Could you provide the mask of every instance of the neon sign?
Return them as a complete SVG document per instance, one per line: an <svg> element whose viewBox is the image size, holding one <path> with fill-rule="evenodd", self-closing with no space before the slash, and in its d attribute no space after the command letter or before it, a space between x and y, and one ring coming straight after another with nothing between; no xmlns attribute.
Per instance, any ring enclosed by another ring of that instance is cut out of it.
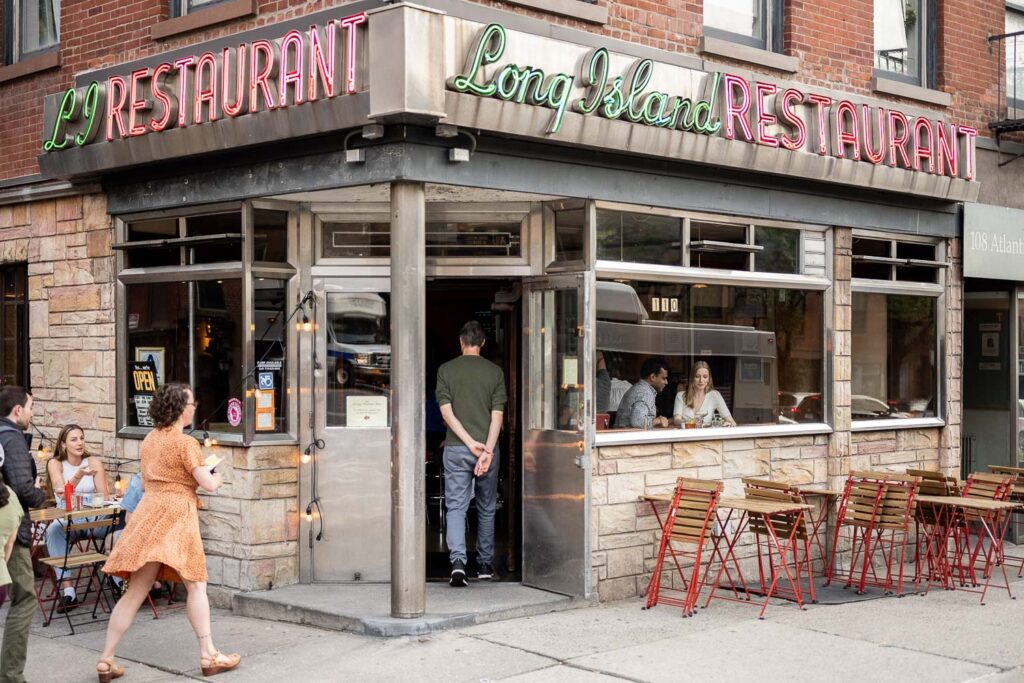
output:
<svg viewBox="0 0 1024 683"><path fill-rule="evenodd" d="M140 68L127 75L112 75L104 82L92 82L88 86L66 90L51 128L42 148L47 153L94 143L102 129L107 142L211 122L357 93L358 27L366 24L366 14L358 13L301 31L292 30L278 40L257 40L160 63L156 66Z"/></svg>
<svg viewBox="0 0 1024 683"><path fill-rule="evenodd" d="M468 52L463 71L447 80L447 88L456 92L552 109L544 134L557 136L568 112L735 140L777 148L962 179L974 180L976 128L920 117L910 118L900 110L842 100L762 81L749 82L738 75L720 72L706 74L702 92L685 96L649 89L656 64L652 59L636 59L622 75L612 75L608 49L593 49L583 59L578 73L547 73L535 67L509 63L499 68L488 68L501 62L508 43L507 31L499 24L491 24L482 29Z"/></svg>

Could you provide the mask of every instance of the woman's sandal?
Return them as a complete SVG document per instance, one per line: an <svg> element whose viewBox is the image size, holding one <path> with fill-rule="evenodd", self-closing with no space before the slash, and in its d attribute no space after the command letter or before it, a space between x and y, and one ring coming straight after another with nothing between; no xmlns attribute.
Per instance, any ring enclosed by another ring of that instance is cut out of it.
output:
<svg viewBox="0 0 1024 683"><path fill-rule="evenodd" d="M96 671L98 677L99 683L110 683L111 681L124 675L124 669L116 665L112 657L108 659L102 659L97 662Z"/></svg>
<svg viewBox="0 0 1024 683"><path fill-rule="evenodd" d="M201 668L203 676L212 676L222 672L231 670L238 666L241 658L239 654L234 654L226 655L218 651L211 657L201 657Z"/></svg>

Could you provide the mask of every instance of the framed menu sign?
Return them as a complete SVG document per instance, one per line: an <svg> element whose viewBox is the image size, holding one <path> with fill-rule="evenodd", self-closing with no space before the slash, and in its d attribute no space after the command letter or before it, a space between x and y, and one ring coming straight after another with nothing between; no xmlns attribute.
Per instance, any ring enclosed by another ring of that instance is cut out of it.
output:
<svg viewBox="0 0 1024 683"><path fill-rule="evenodd" d="M155 426L149 412L150 404L157 386L157 377L155 364L151 359L142 361L130 361L128 369L128 400L130 416L134 415L134 425L150 427Z"/></svg>

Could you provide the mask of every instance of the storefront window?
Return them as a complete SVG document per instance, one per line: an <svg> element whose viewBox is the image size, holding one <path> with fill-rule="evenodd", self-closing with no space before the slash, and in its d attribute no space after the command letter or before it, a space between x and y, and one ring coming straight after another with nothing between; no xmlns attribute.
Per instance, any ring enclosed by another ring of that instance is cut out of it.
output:
<svg viewBox="0 0 1024 683"><path fill-rule="evenodd" d="M289 213L285 211L253 208L253 260L261 262L273 262L284 263L288 262L288 225Z"/></svg>
<svg viewBox="0 0 1024 683"><path fill-rule="evenodd" d="M852 420L900 419L937 416L936 327L937 299L930 297L855 292L853 296L852 379Z"/></svg>
<svg viewBox="0 0 1024 683"><path fill-rule="evenodd" d="M344 222L324 221L322 225L322 237L321 254L323 258L390 258L390 224L386 222Z"/></svg>
<svg viewBox="0 0 1024 683"><path fill-rule="evenodd" d="M155 371L157 386L170 382L182 382L190 385L199 404L194 427L218 432L241 433L245 387L243 380L243 355L242 284L240 279L168 283L140 283L126 285L125 292L129 362L150 362ZM128 426L149 426L133 406L129 406Z"/></svg>
<svg viewBox="0 0 1024 683"><path fill-rule="evenodd" d="M190 238L187 244L190 254L187 264L197 264L230 261L240 261L242 257L242 236L241 213L235 212L186 217L186 238Z"/></svg>
<svg viewBox="0 0 1024 683"><path fill-rule="evenodd" d="M555 249L554 257L556 262L582 262L585 257L585 239L586 209L582 201L574 200L553 203L555 221Z"/></svg>
<svg viewBox="0 0 1024 683"><path fill-rule="evenodd" d="M682 220L678 218L603 209L598 209L596 222L597 259L664 265L682 265Z"/></svg>
<svg viewBox="0 0 1024 683"><path fill-rule="evenodd" d="M521 255L521 245L520 240L521 226L520 222L443 222L431 221L426 224L425 249L426 257L517 257Z"/></svg>
<svg viewBox="0 0 1024 683"><path fill-rule="evenodd" d="M27 312L28 306L27 265L23 264L6 264L0 267L0 286L4 295L0 303L0 340L3 344L0 348L0 385L11 384L29 387L28 320Z"/></svg>
<svg viewBox="0 0 1024 683"><path fill-rule="evenodd" d="M326 306L327 406L327 425L334 427L389 427L390 370L391 366L390 335L390 294L365 292L328 292Z"/></svg>
<svg viewBox="0 0 1024 683"><path fill-rule="evenodd" d="M254 350L256 361L254 383L256 388L254 426L255 433L287 433L287 413L289 393L287 382L288 375L286 347L288 334L286 323L290 310L287 304L287 285L286 281L257 278L254 284L253 302Z"/></svg>
<svg viewBox="0 0 1024 683"><path fill-rule="evenodd" d="M657 415L673 419L678 413L677 396L684 396L696 361L705 362L725 410L711 410L715 397L693 411L703 416L702 426L734 423L741 425L822 422L825 418L821 398L823 386L823 297L820 291L756 287L626 281L601 282L597 286L598 427L636 428L615 418L623 395L640 377L642 364L653 357L668 367L668 385L656 395ZM607 377L602 376L601 362L606 366ZM603 385L609 387L607 396L601 395Z"/></svg>

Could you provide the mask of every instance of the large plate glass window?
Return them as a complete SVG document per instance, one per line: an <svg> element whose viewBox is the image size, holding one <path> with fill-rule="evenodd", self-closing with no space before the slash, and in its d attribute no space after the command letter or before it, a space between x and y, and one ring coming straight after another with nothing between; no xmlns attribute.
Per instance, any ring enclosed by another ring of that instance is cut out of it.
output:
<svg viewBox="0 0 1024 683"><path fill-rule="evenodd" d="M903 239L887 239L883 236L854 234L852 253L852 285L851 410L853 422L864 424L880 420L907 420L913 418L941 418L941 405L939 374L941 359L939 345L945 263L943 245L934 241Z"/></svg>
<svg viewBox="0 0 1024 683"><path fill-rule="evenodd" d="M288 340L298 316L292 316L298 296L288 290L295 269L288 263L289 236L295 220L284 203L281 209L237 203L190 210L177 214L161 213L128 218L119 222L120 241L112 246L120 255L119 260L122 359L129 368L140 362L155 372L156 387L170 381L190 384L199 404L193 426L197 433L223 434L244 442L255 437L289 432ZM146 393L126 379L122 386L123 428L150 428Z"/></svg>
<svg viewBox="0 0 1024 683"><path fill-rule="evenodd" d="M636 382L642 382L641 369L647 359L661 360L668 369L668 384L654 397L657 415L672 419L676 426L765 425L823 421L823 292L813 290L655 282L635 280L597 282L597 359L598 375L596 403L599 425L625 429L642 428L616 414L624 395ZM694 371L706 366L711 382L701 405L694 405L693 392L688 393Z"/></svg>

